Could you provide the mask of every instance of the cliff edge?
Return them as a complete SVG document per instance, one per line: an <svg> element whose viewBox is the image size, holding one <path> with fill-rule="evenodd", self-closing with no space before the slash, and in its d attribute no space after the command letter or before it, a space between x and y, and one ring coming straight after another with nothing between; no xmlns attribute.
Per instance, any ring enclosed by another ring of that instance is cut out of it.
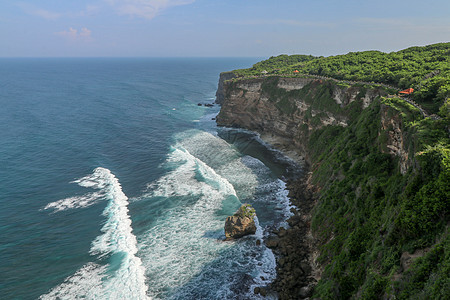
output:
<svg viewBox="0 0 450 300"><path fill-rule="evenodd" d="M261 76L261 77L222 82L219 86L222 107L216 119L218 125L224 126L245 128L260 133L264 139L286 152L294 151L311 163L310 154L307 145L311 134L318 129L330 125L344 127L348 126L351 116L366 108L377 98L387 95L387 91L382 87L364 86L352 86L344 84L340 85L330 80L302 77L297 78L272 76L272 77Z"/></svg>
<svg viewBox="0 0 450 300"><path fill-rule="evenodd" d="M450 239L448 235L450 186L450 124L447 110L448 100L444 101L438 117L424 116L418 108L396 94L392 87L372 83L343 81L306 75L238 76L233 72L222 75L218 93L222 107L216 119L219 126L239 127L258 132L268 142L293 156L297 155L305 158L310 171L306 177L288 184L291 200L298 208L288 222L290 227L277 232L265 243L277 253L277 279L272 286L281 299L299 299L313 297L325 299L370 298L409 298L415 295L425 298L436 299L449 294L448 267L450 263L448 253Z"/></svg>

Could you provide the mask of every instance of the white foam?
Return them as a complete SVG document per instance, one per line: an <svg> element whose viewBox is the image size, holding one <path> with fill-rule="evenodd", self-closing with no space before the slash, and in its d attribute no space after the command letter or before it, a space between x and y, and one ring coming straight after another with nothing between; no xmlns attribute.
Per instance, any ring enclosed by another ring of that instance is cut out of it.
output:
<svg viewBox="0 0 450 300"><path fill-rule="evenodd" d="M155 190L147 197L158 196L170 197L177 196L191 196L197 198L196 202L185 206L178 206L166 212L164 218L160 218L155 226L148 231L143 239L140 251L150 283L150 290L157 296L167 289L174 289L188 282L192 277L200 272L203 266L216 258L221 250L231 247L233 244L220 242L218 238L223 234L223 219L215 214L222 206L223 200L227 197L234 197L238 208L239 203L233 186L224 178L203 162L189 153L186 149L175 149L171 154L168 161L173 162L184 162L176 169L170 172L158 180L153 186ZM199 181L195 178L200 174L205 181Z"/></svg>
<svg viewBox="0 0 450 300"><path fill-rule="evenodd" d="M156 298L190 299L199 295L194 291L209 290L215 291L216 295L201 296L216 298L231 298L235 296L233 281L228 280L235 270L251 272L255 285L267 285L276 277L275 258L271 250L262 245L256 247L256 239L262 239L264 231L256 217L257 231L255 235L238 242L221 242L225 216L234 213L241 203L236 198L244 197L252 201L274 201L267 197L263 199L254 199L258 189L262 189L260 195L272 190L282 193L282 181L272 176L269 169L258 160L250 157L242 157L234 148L221 139L207 132L189 131L178 136L178 140L167 160L167 164L175 168L149 186L150 192L139 199L156 197L173 201L181 200L189 198L191 202L166 209L155 222L154 226L140 239L140 255L147 271L150 293ZM217 260L224 264L219 267L221 271L216 271ZM259 299L259 296L252 294L248 299ZM230 197L235 198L235 205L230 205ZM228 212L222 211L226 202Z"/></svg>
<svg viewBox="0 0 450 300"><path fill-rule="evenodd" d="M56 212L64 211L70 209L75 209L88 207L96 203L101 200L105 200L105 194L103 190L105 188L110 172L105 172L103 168L96 168L93 173L89 175L73 181L70 183L76 183L81 186L87 188L91 188L99 190L98 192L89 193L79 196L70 197L47 204L42 210L52 209Z"/></svg>
<svg viewBox="0 0 450 300"><path fill-rule="evenodd" d="M194 156L212 168L218 174L222 177L227 179L235 188L240 199L245 199L250 197L254 194L255 189L258 185L258 179L251 169L245 165L242 160L243 159L237 150L222 139L215 136L209 132L194 130L190 130L179 134L177 137L178 141L177 147L185 149Z"/></svg>
<svg viewBox="0 0 450 300"><path fill-rule="evenodd" d="M88 207L96 203L104 197L104 193L94 192L95 193L90 193L80 196L69 197L64 199L53 202L46 205L42 210L52 209L56 212L65 211L63 210L82 208Z"/></svg>
<svg viewBox="0 0 450 300"><path fill-rule="evenodd" d="M102 295L102 280L107 267L92 263L88 263L71 276L65 279L63 283L55 287L48 293L44 295L41 295L39 299L48 300L58 299L65 300L82 298L91 299L99 299Z"/></svg>
<svg viewBox="0 0 450 300"><path fill-rule="evenodd" d="M47 294L42 296L43 299L53 299L52 295L65 299L81 298L94 299L148 299L146 293L148 288L145 283L145 270L140 259L136 254L138 250L136 237L132 233L131 220L128 214L128 199L124 193L118 180L107 168L96 168L92 174L74 181L81 186L97 189L102 198L109 201L103 213L107 219L101 230L103 234L97 237L92 243L90 253L100 257L109 256L110 264L100 267L94 263L89 263ZM111 264L119 264L118 268L110 269ZM74 202L66 201L71 204L65 206L69 206Z"/></svg>
<svg viewBox="0 0 450 300"><path fill-rule="evenodd" d="M279 187L277 192L276 195L277 203L277 207L281 208L283 212L284 218L286 220L290 218L293 214L291 211L292 208L295 208L295 205L292 204L288 196L289 192L287 188L286 187L286 183L281 180L277 181ZM283 222L285 223L280 225L281 226L287 226L287 222Z"/></svg>
<svg viewBox="0 0 450 300"><path fill-rule="evenodd" d="M139 257L135 256L138 250L136 238L132 232L131 220L128 214L128 199L124 193L118 180L108 169L98 168L94 170L94 174L98 175L94 186L103 188L107 197L109 202L103 213L107 220L101 231L105 233L96 238L92 244L91 253L103 256L107 254L120 254L124 255L120 267L115 273L115 275L105 282L106 291L108 291L111 299L148 299L146 294L147 288L145 281L145 270Z"/></svg>

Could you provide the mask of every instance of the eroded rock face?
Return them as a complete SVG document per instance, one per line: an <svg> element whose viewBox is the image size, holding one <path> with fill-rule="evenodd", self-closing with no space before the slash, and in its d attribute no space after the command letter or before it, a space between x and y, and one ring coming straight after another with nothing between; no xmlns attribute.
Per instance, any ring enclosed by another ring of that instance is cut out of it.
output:
<svg viewBox="0 0 450 300"><path fill-rule="evenodd" d="M218 101L222 105L221 110L216 119L218 126L239 127L258 132L263 135L271 135L288 141L286 145L291 145L302 156L308 161L308 152L306 148L311 132L328 125L347 126L348 120L347 106L355 102L362 108L367 107L376 97L386 95L385 91L379 88L367 89L355 86L345 87L340 86L333 82L320 80L312 78L288 78L262 77L245 79L234 82L223 81L218 92L222 97Z"/></svg>
<svg viewBox="0 0 450 300"><path fill-rule="evenodd" d="M239 238L248 235L254 234L256 231L256 225L254 220L255 214L255 210L249 204L245 204L232 216L227 217L225 224L225 232L226 240L231 240Z"/></svg>
<svg viewBox="0 0 450 300"><path fill-rule="evenodd" d="M389 107L385 105L381 105L381 131L387 133L386 149L382 149L383 152L391 154L392 156L396 156L399 158L400 172L405 175L412 163L409 157L409 146L406 141L403 130L403 122L399 114L389 115Z"/></svg>
<svg viewBox="0 0 450 300"><path fill-rule="evenodd" d="M218 104L222 104L224 100L225 96L224 89L224 83L227 79L228 80L235 78L237 76L233 73L231 72L224 72L220 74L220 76L218 86L218 88L216 92L216 101L214 101Z"/></svg>

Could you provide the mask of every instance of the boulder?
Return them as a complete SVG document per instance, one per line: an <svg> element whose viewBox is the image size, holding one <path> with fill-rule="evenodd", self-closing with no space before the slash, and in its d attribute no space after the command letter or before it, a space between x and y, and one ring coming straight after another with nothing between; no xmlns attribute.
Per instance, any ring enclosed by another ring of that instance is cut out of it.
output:
<svg viewBox="0 0 450 300"><path fill-rule="evenodd" d="M278 237L270 237L265 241L265 245L269 248L273 249L278 247L280 241Z"/></svg>
<svg viewBox="0 0 450 300"><path fill-rule="evenodd" d="M256 225L254 219L255 215L256 216L254 208L249 204L243 204L236 213L232 216L227 217L225 224L225 232L226 240L231 240L239 238L248 235L254 234L256 231Z"/></svg>

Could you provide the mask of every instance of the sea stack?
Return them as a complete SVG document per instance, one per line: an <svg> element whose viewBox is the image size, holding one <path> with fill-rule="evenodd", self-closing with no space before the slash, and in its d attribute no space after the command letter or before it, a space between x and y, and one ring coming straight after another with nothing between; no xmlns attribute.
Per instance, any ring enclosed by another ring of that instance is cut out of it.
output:
<svg viewBox="0 0 450 300"><path fill-rule="evenodd" d="M227 241L239 238L248 235L256 233L256 227L254 219L256 215L255 210L250 204L243 204L233 216L227 217L225 224L225 236L226 236L225 240Z"/></svg>

